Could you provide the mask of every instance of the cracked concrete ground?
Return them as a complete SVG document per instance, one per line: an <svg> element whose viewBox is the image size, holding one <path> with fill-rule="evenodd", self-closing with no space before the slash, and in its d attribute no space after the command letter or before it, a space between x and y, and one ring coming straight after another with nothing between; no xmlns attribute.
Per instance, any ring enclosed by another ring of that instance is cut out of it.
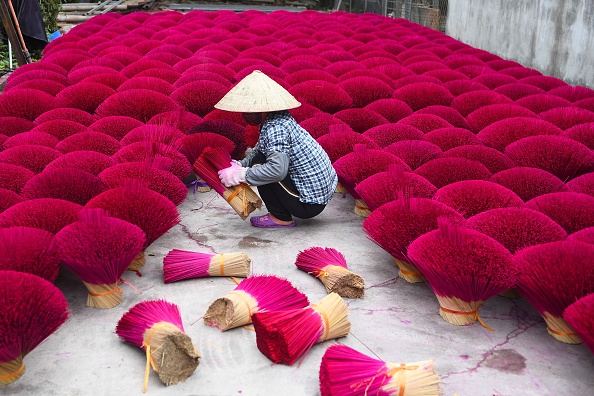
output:
<svg viewBox="0 0 594 396"><path fill-rule="evenodd" d="M436 371L441 378L443 395L477 396L506 395L589 395L594 387L594 357L584 346L563 344L547 334L545 324L536 311L525 300L496 297L486 302L480 311L482 319L496 331L491 332L477 324L466 327L451 326L439 316L436 298L427 284L410 284L400 279L389 255L367 239L361 226L362 219L353 213L354 201L350 196L335 195L327 209L318 217L308 221L298 221L294 229L257 229L242 221L215 192L190 194L180 208L182 222L149 247L147 261L140 278L130 271L124 275L141 293L124 284L124 302L110 311L85 307L86 289L74 275L64 270L57 282L69 301L72 317L64 326L25 358L26 372L17 383L0 389L0 395L141 395L146 356L139 348L121 342L114 332L115 325L124 312L142 300L162 298L179 305L186 331L202 356L200 367L185 383L166 388L152 372L146 394L159 395L319 395L318 371L321 358L326 348L334 342L343 343L363 353L394 363L413 362L434 357ZM243 251L252 257L254 274L274 274L287 278L314 302L327 295L323 285L314 277L298 270L293 263L298 252L313 246L334 247L345 255L350 269L364 277L367 286L364 299L348 300L352 330L346 338L316 345L301 363L293 366L273 365L256 347L254 332L240 328L224 332L206 326L201 318L212 301L234 289L235 285L229 278L205 278L164 285L162 274L162 259L173 248L216 253Z"/></svg>

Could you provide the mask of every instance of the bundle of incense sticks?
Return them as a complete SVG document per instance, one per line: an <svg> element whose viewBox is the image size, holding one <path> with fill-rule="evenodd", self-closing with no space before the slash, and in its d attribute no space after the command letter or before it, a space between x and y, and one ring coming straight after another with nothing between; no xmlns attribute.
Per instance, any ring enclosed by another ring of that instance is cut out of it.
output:
<svg viewBox="0 0 594 396"><path fill-rule="evenodd" d="M226 253L222 254L204 253L173 249L165 257L163 261L163 272L165 284L181 280L205 277L219 276L248 277L251 265L251 259L244 253Z"/></svg>
<svg viewBox="0 0 594 396"><path fill-rule="evenodd" d="M235 290L216 300L211 304L204 316L204 321L207 325L218 328L222 331L252 323L252 315L261 311L279 311L306 307L309 303L307 297L293 286L288 280L271 275L259 275L247 278L238 284Z"/></svg>
<svg viewBox="0 0 594 396"><path fill-rule="evenodd" d="M365 283L362 277L348 270L346 261L343 255L337 250L332 248L313 247L299 253L296 260L296 265L299 269L315 276L321 280L329 293L334 292L345 298L362 298L364 294Z"/></svg>
<svg viewBox="0 0 594 396"><path fill-rule="evenodd" d="M154 300L138 303L122 316L116 327L116 333L122 340L135 345L145 350L147 359L143 389L145 393L151 368L158 373L161 381L166 385L173 385L185 380L192 375L199 364L200 356L193 345L191 339L185 333L179 309L176 305L163 300Z"/></svg>
<svg viewBox="0 0 594 396"><path fill-rule="evenodd" d="M351 324L348 318L348 307L342 298L337 293L331 293L319 301L303 308L282 311L260 312L255 313L252 318L256 334L257 347L264 355L274 362L290 365L294 364L301 356L305 356L310 349L317 343L346 336L350 332Z"/></svg>
<svg viewBox="0 0 594 396"><path fill-rule="evenodd" d="M327 349L322 359L319 374L321 396L340 396L347 395L360 396L383 395L438 396L440 379L434 371L434 363L432 359L411 363L393 364L369 357L345 345L333 345Z"/></svg>
<svg viewBox="0 0 594 396"><path fill-rule="evenodd" d="M193 165L196 175L202 179L229 203L235 212L244 220L257 208L260 209L262 205L260 197L252 190L250 186L244 183L228 188L223 185L220 180L218 175L218 171L229 167L231 163L231 157L225 150L219 147L207 147Z"/></svg>

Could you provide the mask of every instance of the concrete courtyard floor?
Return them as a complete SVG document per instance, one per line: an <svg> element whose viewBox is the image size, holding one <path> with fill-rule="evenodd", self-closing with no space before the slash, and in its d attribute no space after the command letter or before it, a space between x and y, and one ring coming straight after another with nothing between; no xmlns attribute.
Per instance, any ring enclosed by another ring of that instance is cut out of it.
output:
<svg viewBox="0 0 594 396"><path fill-rule="evenodd" d="M179 306L186 331L202 356L200 366L185 383L166 388L152 371L146 394L159 395L319 395L318 370L324 350L334 342L343 343L363 353L396 363L435 358L435 369L442 381L442 394L450 396L531 395L591 395L594 388L594 356L583 346L566 345L548 336L543 320L525 300L496 297L486 302L479 312L484 321L496 331L490 332L478 324L466 327L451 326L439 316L436 298L427 284L409 284L399 278L390 256L366 238L361 225L362 218L353 213L354 200L337 193L326 210L315 219L298 222L294 229L258 229L241 220L221 197L212 192L193 195L190 191L185 202L179 208L183 221L149 247L147 261L140 277L129 271L123 277L135 285L142 294L123 284L124 299L121 305L109 310L92 309L85 306L86 288L71 272L63 271L56 284L65 293L72 311L70 320L25 358L26 372L18 382L0 389L0 395L141 395L146 356L141 349L120 341L114 332L117 321L131 307L142 300L165 299ZM240 328L225 332L206 326L201 319L211 302L234 289L235 285L229 278L203 278L164 285L162 273L162 258L173 248L218 253L242 251L251 256L254 274L274 274L287 278L314 302L327 295L323 285L312 276L298 270L294 264L298 252L313 246L334 247L345 255L350 269L364 277L366 284L365 298L358 300L348 300L352 330L346 338L315 345L299 366L274 365L257 350L254 332Z"/></svg>

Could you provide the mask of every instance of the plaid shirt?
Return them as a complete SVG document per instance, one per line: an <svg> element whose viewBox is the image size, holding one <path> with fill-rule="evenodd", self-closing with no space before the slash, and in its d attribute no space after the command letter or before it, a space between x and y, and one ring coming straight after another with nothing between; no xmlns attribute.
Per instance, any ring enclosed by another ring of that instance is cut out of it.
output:
<svg viewBox="0 0 594 396"><path fill-rule="evenodd" d="M289 166L288 173L299 193L299 200L304 203L326 205L333 196L338 180L336 173L327 154L308 132L303 129L294 119L288 111L280 111L269 114L261 126L259 140L254 149L259 151L267 157L272 152L278 152L286 154L289 158Z"/></svg>

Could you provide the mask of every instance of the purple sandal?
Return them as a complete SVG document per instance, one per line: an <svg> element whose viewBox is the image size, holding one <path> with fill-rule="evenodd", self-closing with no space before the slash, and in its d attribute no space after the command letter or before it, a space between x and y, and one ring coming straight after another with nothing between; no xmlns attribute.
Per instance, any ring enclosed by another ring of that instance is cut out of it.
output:
<svg viewBox="0 0 594 396"><path fill-rule="evenodd" d="M271 220L269 214L259 216L255 216L250 218L250 222L254 227L263 228L291 228L296 226L294 221L287 225L278 224Z"/></svg>

